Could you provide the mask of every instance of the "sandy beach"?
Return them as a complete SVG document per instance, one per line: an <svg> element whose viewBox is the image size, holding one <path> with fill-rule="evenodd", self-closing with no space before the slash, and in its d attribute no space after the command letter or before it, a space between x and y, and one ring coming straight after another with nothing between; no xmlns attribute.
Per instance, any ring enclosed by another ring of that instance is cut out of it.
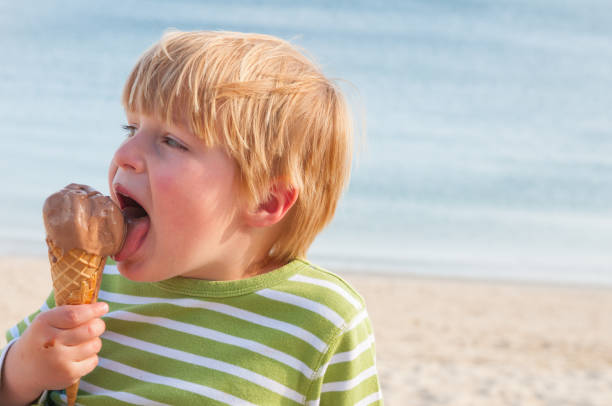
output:
<svg viewBox="0 0 612 406"><path fill-rule="evenodd" d="M344 275L366 299L375 330L379 370L386 404L393 406L462 406L607 406L612 405L612 289L605 288L437 279L346 273ZM6 258L0 258L0 285L3 289L0 299L0 328L4 332L28 313L38 308L48 293L51 285L47 260L43 258Z"/></svg>

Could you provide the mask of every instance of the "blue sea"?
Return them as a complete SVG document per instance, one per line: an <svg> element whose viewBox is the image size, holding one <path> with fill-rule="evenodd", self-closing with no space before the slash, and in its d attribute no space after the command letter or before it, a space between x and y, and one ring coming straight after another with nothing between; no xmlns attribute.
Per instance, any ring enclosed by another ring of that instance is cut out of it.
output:
<svg viewBox="0 0 612 406"><path fill-rule="evenodd" d="M120 94L124 80L139 55L169 28L227 30L269 33L285 38L308 50L330 77L339 78L351 102L360 134L352 179L334 220L309 251L312 260L330 269L456 277L612 285L612 14L612 2L601 0L567 1L552 0L428 1L169 1L59 1L21 2L0 0L0 134L3 149L0 164L0 255L46 255L41 209L46 196L70 182L87 183L107 193L106 170L113 153L124 137Z"/></svg>

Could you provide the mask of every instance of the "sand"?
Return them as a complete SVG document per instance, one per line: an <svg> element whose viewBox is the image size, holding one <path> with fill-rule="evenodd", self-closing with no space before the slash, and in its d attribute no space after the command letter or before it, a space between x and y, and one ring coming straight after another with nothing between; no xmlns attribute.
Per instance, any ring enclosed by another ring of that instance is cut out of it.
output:
<svg viewBox="0 0 612 406"><path fill-rule="evenodd" d="M392 406L463 406L608 406L612 405L612 289L608 288L453 280L343 273L344 277L365 297L375 330L379 371L385 403ZM0 258L0 310L0 328L3 332L31 311L37 309L50 291L51 283L46 259Z"/></svg>

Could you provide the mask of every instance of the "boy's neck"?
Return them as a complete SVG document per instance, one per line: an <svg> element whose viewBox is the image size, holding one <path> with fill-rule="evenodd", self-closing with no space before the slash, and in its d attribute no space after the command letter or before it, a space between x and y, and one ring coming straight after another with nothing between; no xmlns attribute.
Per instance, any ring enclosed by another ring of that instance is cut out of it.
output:
<svg viewBox="0 0 612 406"><path fill-rule="evenodd" d="M283 263L266 261L258 261L244 267L239 266L233 267L219 267L213 270L206 270L200 269L193 272L188 272L180 276L187 278L199 279L215 281L227 281L244 279L267 273L279 268L287 264L287 262Z"/></svg>
<svg viewBox="0 0 612 406"><path fill-rule="evenodd" d="M224 256L227 260L222 263L209 264L204 268L197 269L180 275L189 278L220 281L238 280L248 278L267 273L287 264L287 261L284 262L271 259L269 254L277 235L277 230L271 227L269 228L248 228L241 233L235 234L233 240L226 249L226 252Z"/></svg>

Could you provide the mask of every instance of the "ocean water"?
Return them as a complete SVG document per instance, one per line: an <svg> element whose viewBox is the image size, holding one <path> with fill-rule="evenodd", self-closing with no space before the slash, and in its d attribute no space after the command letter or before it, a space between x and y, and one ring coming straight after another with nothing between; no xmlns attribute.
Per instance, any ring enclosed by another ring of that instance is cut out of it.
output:
<svg viewBox="0 0 612 406"><path fill-rule="evenodd" d="M71 182L87 183L107 193L106 172L111 156L124 137L124 119L119 100L123 82L140 53L157 40L165 29L218 29L269 33L288 39L309 51L329 76L342 80L366 139L360 145L350 185L333 223L318 237L309 254L314 261L335 270L361 270L443 276L612 284L612 3L601 0L574 2L546 0L484 1L287 2L277 1L128 1L94 2L65 1L21 2L0 1L0 133L3 149L0 165L0 254L46 255L41 209L45 196Z"/></svg>

